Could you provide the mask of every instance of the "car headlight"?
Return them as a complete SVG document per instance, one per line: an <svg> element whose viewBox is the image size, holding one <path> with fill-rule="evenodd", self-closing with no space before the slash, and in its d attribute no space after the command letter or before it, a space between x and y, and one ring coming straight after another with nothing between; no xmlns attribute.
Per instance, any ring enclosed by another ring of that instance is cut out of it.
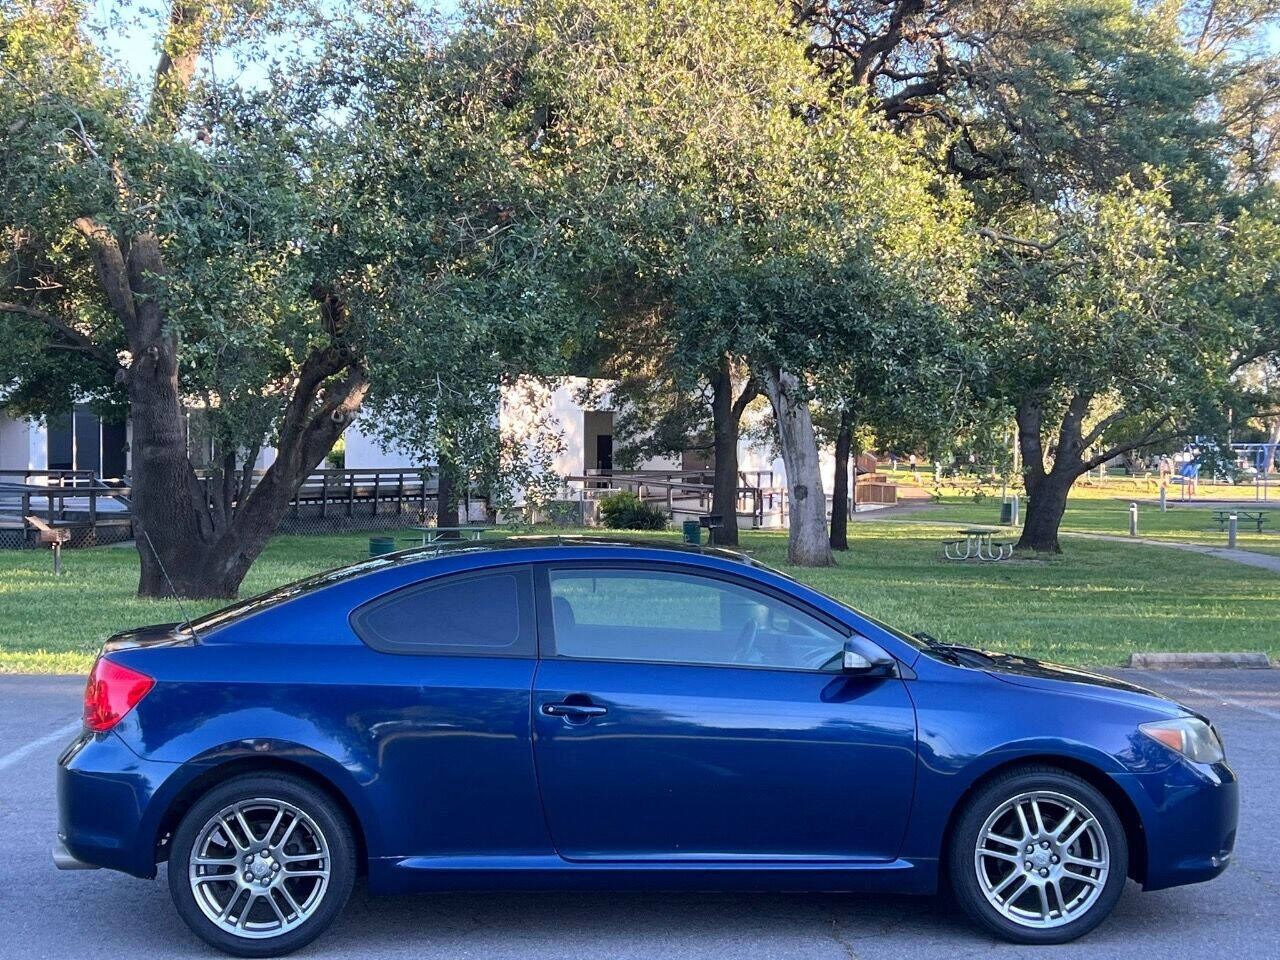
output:
<svg viewBox="0 0 1280 960"><path fill-rule="evenodd" d="M1209 724L1195 717L1185 717L1176 719L1141 724L1139 728L1145 735L1170 748L1191 760L1200 763L1216 763L1224 760L1224 751L1221 741L1216 732Z"/></svg>

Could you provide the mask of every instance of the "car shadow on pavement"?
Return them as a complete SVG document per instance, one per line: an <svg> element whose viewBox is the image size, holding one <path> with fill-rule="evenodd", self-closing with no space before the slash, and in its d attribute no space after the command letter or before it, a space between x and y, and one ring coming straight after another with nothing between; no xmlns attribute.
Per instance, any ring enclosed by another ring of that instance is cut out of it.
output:
<svg viewBox="0 0 1280 960"><path fill-rule="evenodd" d="M374 897L358 887L339 925L319 944L325 956L392 956L416 956L428 948L431 957L523 958L536 956L609 958L708 957L860 957L887 955L946 958L1020 948L997 942L973 927L949 898L828 893L572 892L490 892ZM1186 912L1162 894L1144 895L1131 883L1114 917L1080 944L1114 942L1131 946L1148 938L1173 943Z"/></svg>
<svg viewBox="0 0 1280 960"><path fill-rule="evenodd" d="M973 928L948 898L828 893L574 892L485 892L371 896L362 881L334 927L296 955L306 958L452 960L702 960L737 960L744 957L790 960L901 958L905 960L954 960L998 954L1021 957L1028 948L999 943ZM85 902L61 924L59 939L69 946L101 942L101 908L111 913L114 950L165 958L221 956L187 931L168 902L165 868L154 882L120 880L137 888L127 892L115 887L110 907ZM1172 945L1200 941L1225 919L1211 908L1197 909L1196 897L1185 889L1144 895L1131 883L1111 919L1075 945L1056 949L1072 957L1129 957L1145 947L1152 956L1165 956ZM14 932L18 941L48 942L38 929Z"/></svg>

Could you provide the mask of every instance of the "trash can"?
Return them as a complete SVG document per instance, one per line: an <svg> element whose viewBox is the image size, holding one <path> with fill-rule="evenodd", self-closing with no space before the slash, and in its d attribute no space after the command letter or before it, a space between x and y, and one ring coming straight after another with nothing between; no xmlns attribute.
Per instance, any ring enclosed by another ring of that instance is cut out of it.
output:
<svg viewBox="0 0 1280 960"><path fill-rule="evenodd" d="M701 526L698 520L685 520L682 524L683 538L684 542L695 545L701 544Z"/></svg>
<svg viewBox="0 0 1280 960"><path fill-rule="evenodd" d="M395 541L393 537L371 537L369 540L369 556L381 556L395 551Z"/></svg>
<svg viewBox="0 0 1280 960"><path fill-rule="evenodd" d="M1012 523L1012 514L1013 506L1011 500L1006 499L1002 502L1000 516L1000 524L1004 525L1008 525Z"/></svg>

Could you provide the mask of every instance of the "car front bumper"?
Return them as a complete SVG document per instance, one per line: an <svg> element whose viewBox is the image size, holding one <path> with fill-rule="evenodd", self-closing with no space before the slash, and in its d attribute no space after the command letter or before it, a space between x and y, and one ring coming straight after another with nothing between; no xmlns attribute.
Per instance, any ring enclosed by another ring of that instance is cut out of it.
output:
<svg viewBox="0 0 1280 960"><path fill-rule="evenodd" d="M1147 864L1143 885L1144 890L1155 890L1209 880L1221 874L1229 865L1236 837L1240 786L1232 769L1225 763L1197 764L1180 759L1163 772L1132 776L1130 795L1138 806L1146 837Z"/></svg>

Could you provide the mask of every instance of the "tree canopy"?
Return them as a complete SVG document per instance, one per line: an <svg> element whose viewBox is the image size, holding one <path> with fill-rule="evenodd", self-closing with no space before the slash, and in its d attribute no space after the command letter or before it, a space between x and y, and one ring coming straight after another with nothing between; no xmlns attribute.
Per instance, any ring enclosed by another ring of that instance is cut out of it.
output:
<svg viewBox="0 0 1280 960"><path fill-rule="evenodd" d="M768 399L788 475L793 561L830 563L819 441L869 432L924 441L1000 410L1017 419L1030 503L1024 546L1053 550L1067 490L1083 469L1112 455L1207 426L1263 395L1237 373L1267 366L1280 351L1274 283L1280 226L1272 180L1276 160L1275 5L1267 0L1149 5L1122 0L830 0L787 6L763 0L476 0L447 20L409 0L345 0L316 9L301 1L173 3L146 84L92 37L87 3L8 0L0 22L0 332L13 347L0 358L6 410L44 417L82 400L132 424L132 480L144 593L178 592L229 596L276 526L292 494L362 408L383 436L435 459L444 484L532 483L548 452L497 431L499 391L522 378L605 371L661 417L632 431L653 449L707 433L716 461L715 512L735 510L737 437L743 409L759 394ZM212 469L200 473L186 451L186 411L201 409L217 453ZM216 69L236 56L255 58L252 72ZM261 477L250 470L266 447L276 454Z"/></svg>

